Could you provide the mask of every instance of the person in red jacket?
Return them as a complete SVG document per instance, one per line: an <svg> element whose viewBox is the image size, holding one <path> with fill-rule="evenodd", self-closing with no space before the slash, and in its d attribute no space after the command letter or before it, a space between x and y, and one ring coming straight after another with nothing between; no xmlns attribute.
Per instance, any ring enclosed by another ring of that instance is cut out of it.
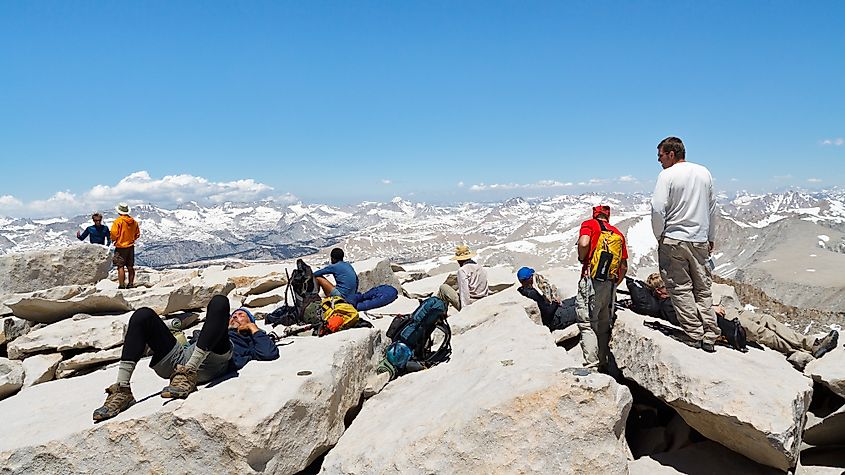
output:
<svg viewBox="0 0 845 475"><path fill-rule="evenodd" d="M619 282L623 280L627 271L627 248L624 236L618 229L609 224L610 207L605 205L593 207L592 218L582 223L577 244L578 259L583 265L576 296L576 312L578 325L581 335L581 345L587 367L606 371L608 363L610 331L616 288Z"/></svg>
<svg viewBox="0 0 845 475"><path fill-rule="evenodd" d="M115 251L113 259L113 263L118 269L119 288L130 288L134 286L135 272L134 266L135 258L135 251L134 246L135 242L140 236L140 231L138 223L129 215L130 211L129 205L125 203L121 203L116 206L115 210L119 216L113 223L110 232L110 236L115 246ZM128 268L128 287L125 283L126 270Z"/></svg>

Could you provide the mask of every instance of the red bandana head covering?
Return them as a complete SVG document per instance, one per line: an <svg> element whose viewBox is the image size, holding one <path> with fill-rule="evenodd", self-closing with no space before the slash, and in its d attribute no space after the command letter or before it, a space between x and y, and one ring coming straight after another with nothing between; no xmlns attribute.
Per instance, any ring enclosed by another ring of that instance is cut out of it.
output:
<svg viewBox="0 0 845 475"><path fill-rule="evenodd" d="M594 206L592 209L592 215L594 219L596 218L601 214L602 214L606 215L609 220L610 214L610 207L606 205L600 205L598 206Z"/></svg>

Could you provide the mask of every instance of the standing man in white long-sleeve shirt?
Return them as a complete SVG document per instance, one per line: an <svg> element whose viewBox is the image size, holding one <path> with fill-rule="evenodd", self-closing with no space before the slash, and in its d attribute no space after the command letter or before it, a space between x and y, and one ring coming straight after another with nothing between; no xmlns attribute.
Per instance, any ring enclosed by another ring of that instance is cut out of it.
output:
<svg viewBox="0 0 845 475"><path fill-rule="evenodd" d="M712 277L706 262L714 247L715 229L715 199L712 176L704 166L685 161L685 146L678 137L667 137L657 146L658 160L664 169L658 177L652 200L652 223L654 234L659 243L658 254L660 272L669 293L681 327L688 338L685 343L708 352L715 352L714 344L720 333L712 306Z"/></svg>

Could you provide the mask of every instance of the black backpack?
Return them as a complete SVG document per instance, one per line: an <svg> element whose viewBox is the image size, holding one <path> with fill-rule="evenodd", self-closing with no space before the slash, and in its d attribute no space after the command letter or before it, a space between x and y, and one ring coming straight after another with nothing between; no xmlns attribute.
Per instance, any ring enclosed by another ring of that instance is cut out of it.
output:
<svg viewBox="0 0 845 475"><path fill-rule="evenodd" d="M311 267L306 264L302 259L297 259L295 268L288 277L288 282L285 292L285 304L275 310L265 317L266 321L274 326L279 325L290 325L308 323L316 323L320 320L319 316L315 317L309 314L309 319L315 321L306 321L306 310L310 307L318 307L321 301ZM293 305L289 305L288 294L292 295Z"/></svg>
<svg viewBox="0 0 845 475"><path fill-rule="evenodd" d="M413 359L427 368L448 360L451 354L451 329L446 319L447 304L437 297L430 297L421 303L411 315L400 315L394 318L385 334L394 342L401 342L408 346L413 352ZM438 348L433 348L435 343L432 337L435 331L442 333L442 340Z"/></svg>
<svg viewBox="0 0 845 475"><path fill-rule="evenodd" d="M631 300L631 304L630 309L636 313L649 316L660 318L660 304L657 299L643 281L637 280L630 277L626 277L626 284Z"/></svg>
<svg viewBox="0 0 845 475"><path fill-rule="evenodd" d="M721 331L722 336L724 336L729 344L734 348L742 352L747 352L747 331L741 324L738 318L730 319L724 318L717 315L717 323Z"/></svg>

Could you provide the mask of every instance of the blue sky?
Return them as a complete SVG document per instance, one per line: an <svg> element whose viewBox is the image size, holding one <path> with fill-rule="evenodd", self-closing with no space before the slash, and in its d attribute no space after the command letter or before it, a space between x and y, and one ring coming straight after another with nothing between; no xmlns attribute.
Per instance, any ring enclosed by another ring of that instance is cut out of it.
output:
<svg viewBox="0 0 845 475"><path fill-rule="evenodd" d="M659 167L654 146L666 135L678 135L686 141L689 160L708 165L723 190L775 191L787 187L824 188L845 183L845 34L842 30L845 2L515 2L1 2L0 7L0 214L50 214L105 205L119 199L162 202L270 197L311 202L344 203L401 197L442 202L592 191L650 191Z"/></svg>

